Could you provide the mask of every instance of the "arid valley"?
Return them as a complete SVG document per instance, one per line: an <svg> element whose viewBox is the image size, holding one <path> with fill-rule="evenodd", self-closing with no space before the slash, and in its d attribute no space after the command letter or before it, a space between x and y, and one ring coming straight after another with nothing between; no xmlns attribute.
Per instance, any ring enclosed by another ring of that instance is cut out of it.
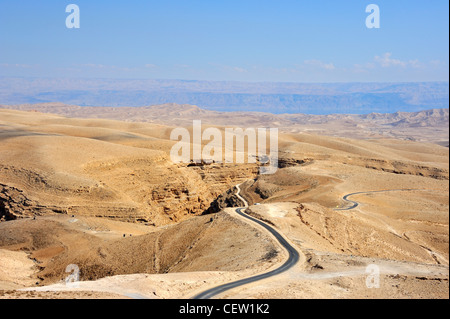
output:
<svg viewBox="0 0 450 319"><path fill-rule="evenodd" d="M0 269L0 298L133 298L170 299L191 298L213 287L272 271L283 265L289 254L267 229L237 214L236 208L248 205L247 214L271 226L299 253L299 260L292 268L280 274L219 293L215 298L261 299L346 298L366 299L391 298L449 298L449 112L447 108L409 113L350 115L314 115L208 111L195 106L171 104L142 107L84 107L53 103L0 106ZM201 120L205 127L278 127L278 168L275 174L259 175L259 163L172 163L169 152L175 143L169 135L176 126L191 129L193 120ZM75 265L79 271L79 281L66 283L72 272L70 265ZM379 271L376 281L372 282L370 268Z"/></svg>

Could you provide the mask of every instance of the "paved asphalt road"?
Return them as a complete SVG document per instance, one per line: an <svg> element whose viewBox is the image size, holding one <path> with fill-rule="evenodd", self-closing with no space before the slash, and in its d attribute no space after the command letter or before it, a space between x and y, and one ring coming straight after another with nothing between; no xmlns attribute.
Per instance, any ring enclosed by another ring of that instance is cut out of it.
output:
<svg viewBox="0 0 450 319"><path fill-rule="evenodd" d="M192 299L208 299L218 295L228 290L264 279L280 274L284 272L294 266L299 260L299 255L298 251L287 242L277 231L267 224L244 213L245 208L239 208L235 210L238 214L260 225L270 232L280 243L289 253L289 257L287 261L280 267L272 271L262 274L240 280L212 288L197 295Z"/></svg>
<svg viewBox="0 0 450 319"><path fill-rule="evenodd" d="M216 296L228 290L274 276L282 273L294 266L300 259L298 251L287 242L277 231L267 224L244 213L245 208L239 208L235 211L240 215L262 226L272 234L289 253L289 258L282 266L270 272L226 284L212 288L197 295L192 299L208 299ZM368 191L369 192L357 192L345 195L343 199L351 204L349 207L338 209L335 210L350 210L356 208L359 204L358 202L347 199L352 195L397 191L412 191L415 189L396 189L394 190ZM243 200L247 207L247 202L239 195L240 191L239 185L237 187L238 191L237 196Z"/></svg>
<svg viewBox="0 0 450 319"><path fill-rule="evenodd" d="M355 195L364 194L379 193L386 192L405 191L420 191L420 189L394 189L392 190L385 190L375 191L357 192L348 194L343 197L344 198L342 199L351 204L350 206L345 208L340 208L334 210L339 211L351 210L357 207L359 204L358 202L354 201L348 199L349 197Z"/></svg>

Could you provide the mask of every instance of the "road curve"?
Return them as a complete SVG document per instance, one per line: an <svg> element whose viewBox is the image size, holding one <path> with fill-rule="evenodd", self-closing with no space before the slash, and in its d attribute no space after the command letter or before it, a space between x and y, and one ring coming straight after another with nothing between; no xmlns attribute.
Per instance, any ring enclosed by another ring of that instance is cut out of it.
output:
<svg viewBox="0 0 450 319"><path fill-rule="evenodd" d="M283 265L276 269L266 273L247 278L242 279L237 281L225 284L212 288L201 293L195 296L193 299L209 299L231 289L251 283L277 275L278 275L286 271L295 265L299 261L300 257L299 252L286 241L284 237L279 234L276 230L267 224L244 213L245 208L237 208L236 211L238 214L260 225L270 232L287 251L289 254L289 258ZM246 207L248 207L247 202L239 195L240 191L239 185L237 187L238 191L236 195L244 202Z"/></svg>
<svg viewBox="0 0 450 319"><path fill-rule="evenodd" d="M366 194L377 193L386 192L405 191L423 191L425 190L415 189L395 189L391 190L385 190L373 191L357 192L348 194L343 197L343 200L351 204L349 207L343 208L339 208L333 209L337 211L342 211L351 210L359 206L359 203L355 201L348 199L350 196L362 194Z"/></svg>

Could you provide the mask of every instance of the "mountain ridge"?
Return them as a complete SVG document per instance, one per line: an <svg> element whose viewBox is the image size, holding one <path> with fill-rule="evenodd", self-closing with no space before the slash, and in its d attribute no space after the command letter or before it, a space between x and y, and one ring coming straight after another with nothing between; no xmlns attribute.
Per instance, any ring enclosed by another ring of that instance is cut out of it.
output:
<svg viewBox="0 0 450 319"><path fill-rule="evenodd" d="M0 77L0 104L19 104L57 102L85 106L130 106L137 107L170 103L197 105L204 109L219 111L262 111L276 114L289 113L328 114L332 113L349 114L365 114L371 112L385 113L395 111L411 112L434 108L449 108L449 82L385 83L305 83L249 82L161 80L144 80L68 79L16 78Z"/></svg>

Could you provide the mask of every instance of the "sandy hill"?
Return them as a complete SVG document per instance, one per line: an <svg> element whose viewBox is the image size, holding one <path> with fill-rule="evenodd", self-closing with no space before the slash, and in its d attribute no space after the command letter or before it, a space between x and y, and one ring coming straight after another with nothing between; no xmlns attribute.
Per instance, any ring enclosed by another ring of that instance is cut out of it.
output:
<svg viewBox="0 0 450 319"><path fill-rule="evenodd" d="M252 117L229 113L226 118L216 117L196 107L174 105L171 114L165 106L147 108L154 118L164 118L167 124L143 122L144 108L110 109L72 107L55 104L46 107L63 112L88 112L78 118L25 110L31 106L21 106L22 110L0 109L0 215L9 221L0 222L0 265L9 271L0 271L0 290L54 283L64 278L66 265L73 263L79 265L86 280L104 279L114 286L116 275L157 274L177 274L182 277L156 277L151 278L172 278L170 284L159 284L162 292L178 281L177 297L212 283L192 283L190 275L215 277L215 283L258 272L282 261L283 255L267 233L241 221L230 211L216 213L227 204L240 205L232 188L241 183L242 194L251 205L251 214L269 222L286 236L307 258L282 279L263 284L264 290L250 290L238 296L251 297L259 296L300 297L335 297L369 295L364 289L364 276L336 279L336 273L376 263L387 267L383 278L386 285L371 297L425 296L430 293L439 298L448 295L448 273L449 149L431 142L432 126L416 127L413 135L429 142L412 141L409 130L396 130L388 124L392 136L405 134L410 140L392 138L376 133L385 123L407 119L411 121L445 121L446 111L438 110L418 114L372 115L362 127L355 129L353 116L311 117L300 125L305 118L299 114L288 122L281 116L266 114ZM174 142L169 140L171 130L183 120L189 129L189 117L205 116L205 122L223 129L232 123L259 127L277 122L280 127L279 146L279 168L275 175L258 175L258 166L253 164L173 164L168 154ZM351 203L342 198L349 193L358 206L346 211ZM437 127L434 131L437 136L446 131ZM222 277L207 273L220 270ZM328 129L328 135L316 134Z"/></svg>
<svg viewBox="0 0 450 319"><path fill-rule="evenodd" d="M403 112L388 114L373 113L366 115L342 114L320 115L296 114L276 114L257 112L221 112L201 109L197 106L173 104L156 105L144 107L83 107L58 103L41 103L43 104L0 105L0 108L5 108L28 111L37 111L56 114L70 117L111 119L132 122L146 122L172 126L181 126L185 127L191 125L193 120L201 120L205 124L223 126L252 127L276 127L285 132L309 132L322 135L364 139L371 138L392 138L437 143L444 146L448 146L449 137L449 109L433 109L411 113Z"/></svg>
<svg viewBox="0 0 450 319"><path fill-rule="evenodd" d="M139 221L154 225L162 225L179 221L194 215L202 214L217 196L239 182L251 176L256 167L249 167L236 171L233 164L217 173L213 173L214 179L204 179L204 171L197 167L188 168L173 164L167 155L174 142L168 140L171 128L158 125L119 122L111 120L68 119L59 116L34 113L2 110L0 118L0 140L2 147L0 158L0 174L2 215L25 216L50 212L95 216L101 216L134 222Z"/></svg>
<svg viewBox="0 0 450 319"><path fill-rule="evenodd" d="M105 222L94 218L62 216L53 216L41 217L34 220L29 219L0 223L0 241L3 251L17 250L30 252L30 257L34 260L39 271L32 274L32 286L37 282L41 285L58 282L67 277L66 266L72 264L78 265L82 272L82 280L94 280L108 276L139 273L156 274L196 271L232 271L264 269L271 266L270 261L276 260L277 254L270 253L277 250L269 236L251 227L245 223L225 213L215 215L205 216L185 221L173 226L158 229L145 227L114 221Z"/></svg>

